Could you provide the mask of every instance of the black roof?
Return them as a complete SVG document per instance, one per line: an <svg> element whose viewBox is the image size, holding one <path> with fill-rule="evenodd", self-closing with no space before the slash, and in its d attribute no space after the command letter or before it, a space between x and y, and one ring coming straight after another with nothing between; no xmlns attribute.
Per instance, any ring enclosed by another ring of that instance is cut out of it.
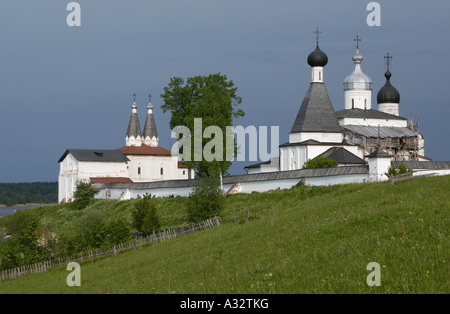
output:
<svg viewBox="0 0 450 314"><path fill-rule="evenodd" d="M321 50L320 49L318 44L317 42L316 49L312 52L310 53L307 59L308 64L312 67L321 66L319 67L324 67L328 62L328 58L326 54Z"/></svg>
<svg viewBox="0 0 450 314"><path fill-rule="evenodd" d="M133 136L136 138L137 136L141 136L142 137L141 129L138 116L137 113L132 113L130 117L129 123L126 136L127 135L129 137Z"/></svg>
<svg viewBox="0 0 450 314"><path fill-rule="evenodd" d="M450 161L391 161L391 165L395 166L399 166L400 164L404 164L407 168L412 169L428 169L433 170L450 169Z"/></svg>
<svg viewBox="0 0 450 314"><path fill-rule="evenodd" d="M329 96L324 84L322 83L312 82L305 96L290 133L311 132L341 133L341 128L337 119Z"/></svg>
<svg viewBox="0 0 450 314"><path fill-rule="evenodd" d="M393 157L393 156L385 151L379 146L375 151L365 157L369 158L388 158Z"/></svg>
<svg viewBox="0 0 450 314"><path fill-rule="evenodd" d="M330 158L334 160L340 164L366 164L366 162L365 161L349 151L342 147L332 147L323 153L319 155L319 156L327 158Z"/></svg>
<svg viewBox="0 0 450 314"><path fill-rule="evenodd" d="M385 84L380 90L377 95L377 102L378 104L387 103L396 103L396 104L400 103L400 95L398 91L390 82L391 73L388 70L385 75L386 79L386 83Z"/></svg>
<svg viewBox="0 0 450 314"><path fill-rule="evenodd" d="M147 136L151 138L155 137L158 138L158 135L155 122L154 119L154 117L152 113L149 113L147 116L146 122L145 123L143 133L143 137L146 138Z"/></svg>
<svg viewBox="0 0 450 314"><path fill-rule="evenodd" d="M390 114L380 111L372 109L365 110L363 109L355 108L353 109L342 110L335 112L336 116L338 119L343 118L352 118L373 119L396 120L407 120L407 118L402 117Z"/></svg>
<svg viewBox="0 0 450 314"><path fill-rule="evenodd" d="M62 162L69 153L73 155L76 160L81 161L109 162L126 162L130 160L119 150L106 150L84 149L67 149L58 162Z"/></svg>

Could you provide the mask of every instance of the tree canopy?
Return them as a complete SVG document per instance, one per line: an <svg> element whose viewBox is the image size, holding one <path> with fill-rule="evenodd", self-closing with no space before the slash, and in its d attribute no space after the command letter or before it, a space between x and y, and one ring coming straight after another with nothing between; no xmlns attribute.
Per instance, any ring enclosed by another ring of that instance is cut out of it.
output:
<svg viewBox="0 0 450 314"><path fill-rule="evenodd" d="M182 147L180 153L189 157L184 160L187 166L196 170L197 175L201 177L216 176L223 174L230 167L231 163L230 159L234 158L237 150L234 141L234 136L230 141L232 144L232 156L227 155L225 136L233 136L226 133L226 126L233 126L233 119L244 116L244 112L237 107L242 101L241 97L237 95L237 87L235 87L233 81L227 79L227 76L219 73L205 76L189 77L185 80L179 77L175 77L171 78L168 86L164 88L164 92L161 96L164 101L162 108L164 112L170 111L172 115L170 122L170 128L175 129L180 126L187 127L190 131L190 135L182 134L178 134L178 141L189 135L190 145L189 153L185 147ZM210 148L212 154L220 157L213 160L208 160L203 156L200 160L194 156L199 151L199 146L195 146L194 135L194 131L196 124L196 119L202 119L201 130L203 135L206 128L212 126L216 126L221 130L223 137L222 136L221 147L207 144L214 139L219 140L217 132L206 132L211 134L202 137L201 149Z"/></svg>

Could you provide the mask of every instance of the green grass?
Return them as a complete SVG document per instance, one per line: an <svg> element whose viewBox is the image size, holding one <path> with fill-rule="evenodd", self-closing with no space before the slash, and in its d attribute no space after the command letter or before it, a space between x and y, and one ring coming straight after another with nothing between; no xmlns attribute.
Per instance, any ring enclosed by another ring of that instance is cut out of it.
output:
<svg viewBox="0 0 450 314"><path fill-rule="evenodd" d="M228 195L222 217L224 225L156 245L123 252L117 255L81 263L81 287L68 287L65 280L69 272L63 267L43 273L0 282L0 293L270 293L449 293L450 264L449 237L449 198L450 176L407 180L392 187L389 183L340 185L327 187L299 187L262 193ZM183 198L157 199L164 226L174 226L186 224ZM48 223L70 225L70 221L78 217L62 205L38 208L41 218L48 217ZM100 201L94 204L91 210L103 210L112 217L128 217L131 202ZM381 287L369 287L365 281L370 272L365 268L370 261L381 264ZM246 220L247 209L250 213L250 221ZM233 223L233 212L236 219Z"/></svg>

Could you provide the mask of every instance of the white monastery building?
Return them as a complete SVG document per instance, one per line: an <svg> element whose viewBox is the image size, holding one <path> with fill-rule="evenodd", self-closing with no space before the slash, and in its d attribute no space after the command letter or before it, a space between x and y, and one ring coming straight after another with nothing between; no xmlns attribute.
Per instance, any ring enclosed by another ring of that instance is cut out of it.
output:
<svg viewBox="0 0 450 314"><path fill-rule="evenodd" d="M289 141L279 146L279 156L267 161L245 167L247 174L223 177L224 194L259 192L280 188L289 188L297 184L320 185L381 181L389 179L384 175L390 166L402 163L413 170L413 175L428 174L450 174L450 161L432 161L424 156L424 139L413 121L400 116L400 93L390 82L392 75L389 68L391 56L387 55L386 83L377 93L377 110L372 105L373 82L362 70L363 57L359 50L359 36L355 39L357 46L353 56L354 70L343 80L344 110L335 112L324 82L324 70L329 58L320 48L317 35L316 49L306 58L311 68L311 82L295 119L289 135ZM198 181L179 160L175 153L158 146L159 140L152 111L154 106L149 102L146 122L142 133L139 123L136 101L134 101L126 137L126 146L115 150L90 150L68 149L60 159L59 190L59 202L72 201L75 185L78 180L90 181L102 189L97 198L127 199L148 193L158 197L174 195L187 196ZM336 160L339 167L312 169L302 169L306 161L320 156Z"/></svg>
<svg viewBox="0 0 450 314"><path fill-rule="evenodd" d="M193 176L193 170L190 175L187 167L180 162L176 153L159 146L159 139L153 114L153 106L150 100L147 107L148 111L143 133L138 119L136 100L132 105L132 110L125 140L126 146L113 150L91 149L67 149L58 162L60 162L58 202L68 202L72 200L76 185L78 181L97 183L109 183L120 182L124 183L143 182L183 179L187 179Z"/></svg>

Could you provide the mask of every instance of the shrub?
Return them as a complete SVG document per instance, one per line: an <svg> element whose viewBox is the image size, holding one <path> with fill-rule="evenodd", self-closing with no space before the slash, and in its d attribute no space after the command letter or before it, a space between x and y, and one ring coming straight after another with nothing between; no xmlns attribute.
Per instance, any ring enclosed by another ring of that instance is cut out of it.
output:
<svg viewBox="0 0 450 314"><path fill-rule="evenodd" d="M156 210L156 206L152 199L150 194L146 193L143 197L138 196L138 200L136 201L132 215L133 221L132 225L140 232L149 233L155 230L159 230L161 226L160 220Z"/></svg>
<svg viewBox="0 0 450 314"><path fill-rule="evenodd" d="M405 164L401 164L398 166L392 166L389 168L387 173L385 173L386 176L390 178L392 176L390 175L397 176L395 175L410 173L412 169L408 169Z"/></svg>
<svg viewBox="0 0 450 314"><path fill-rule="evenodd" d="M96 194L100 192L100 189L92 186L92 182L85 182L79 181L76 186L76 189L74 193L74 200L71 205L74 209L80 210L85 208L91 203L94 198Z"/></svg>
<svg viewBox="0 0 450 314"><path fill-rule="evenodd" d="M108 241L111 245L115 245L126 242L130 240L132 235L130 230L127 225L125 221L121 219L117 219L117 220L111 222L108 227Z"/></svg>
<svg viewBox="0 0 450 314"><path fill-rule="evenodd" d="M191 222L199 222L207 219L213 216L218 215L222 209L224 205L224 198L220 186L218 179L212 178L204 178L201 183L195 186L193 190L190 194L187 202L188 220Z"/></svg>
<svg viewBox="0 0 450 314"><path fill-rule="evenodd" d="M338 163L333 159L320 156L316 157L316 158L308 160L304 165L302 169L321 168L334 167L338 166Z"/></svg>

